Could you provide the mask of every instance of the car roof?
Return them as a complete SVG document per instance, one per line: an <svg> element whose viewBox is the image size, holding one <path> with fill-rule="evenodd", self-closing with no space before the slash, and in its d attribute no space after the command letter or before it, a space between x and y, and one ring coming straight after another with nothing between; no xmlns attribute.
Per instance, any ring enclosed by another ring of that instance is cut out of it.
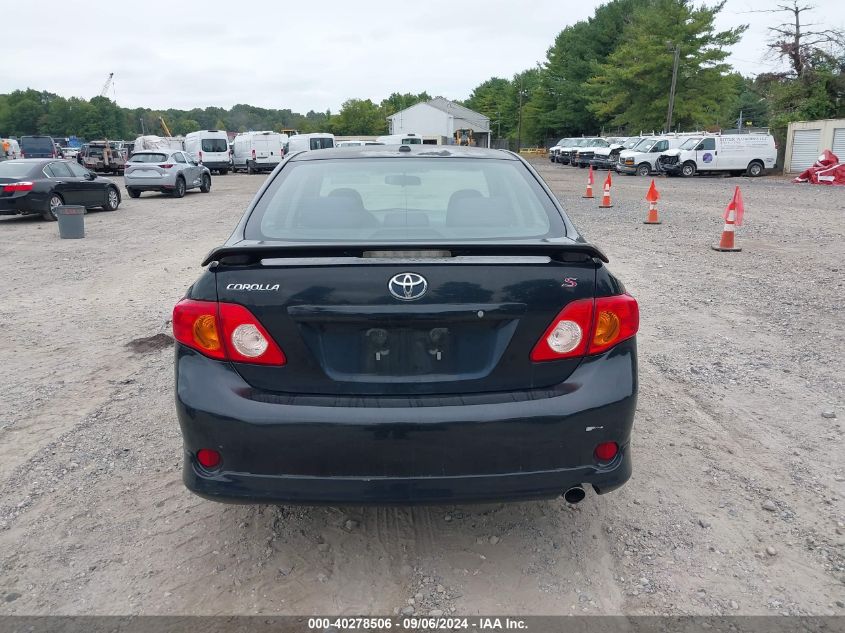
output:
<svg viewBox="0 0 845 633"><path fill-rule="evenodd" d="M516 156L508 152L501 150L451 145L435 145L417 144L401 146L397 145L378 145L352 146L335 149L321 149L292 154L289 160L294 161L324 160L328 159L385 158L395 157L400 158L416 157L423 158L466 158L485 159L518 160ZM409 148L400 150L400 147Z"/></svg>

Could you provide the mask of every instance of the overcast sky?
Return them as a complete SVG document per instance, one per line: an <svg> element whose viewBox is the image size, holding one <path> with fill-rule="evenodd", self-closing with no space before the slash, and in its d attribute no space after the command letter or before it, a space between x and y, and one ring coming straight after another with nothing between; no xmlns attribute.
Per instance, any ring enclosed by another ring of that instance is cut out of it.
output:
<svg viewBox="0 0 845 633"><path fill-rule="evenodd" d="M343 101L354 96L379 101L392 92L427 92L456 99L466 98L474 86L492 76L508 77L543 60L557 33L567 25L591 16L598 0L428 0L415 2L396 0L319 0L315 2L210 0L155 0L104 2L97 0L8 0L2 4L5 38L0 67L0 94L27 87L87 98L98 95L109 71L116 74L109 96L125 107L182 108L243 104L298 110L338 110ZM740 44L734 47L730 61L745 75L770 70L776 61L765 57L766 27L780 20L779 16L747 12L772 7L772 0L729 0L718 21L720 29L747 22L751 27ZM813 0L816 21L841 28L845 22L845 0Z"/></svg>

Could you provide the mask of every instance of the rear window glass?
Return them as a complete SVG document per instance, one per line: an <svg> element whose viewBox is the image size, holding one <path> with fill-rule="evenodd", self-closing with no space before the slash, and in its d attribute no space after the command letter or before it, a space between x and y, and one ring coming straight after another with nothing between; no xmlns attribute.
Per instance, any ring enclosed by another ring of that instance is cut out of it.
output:
<svg viewBox="0 0 845 633"><path fill-rule="evenodd" d="M334 146L334 140L331 138L310 138L310 150L333 148Z"/></svg>
<svg viewBox="0 0 845 633"><path fill-rule="evenodd" d="M228 144L226 140L222 139L202 139L201 147L203 152L228 152Z"/></svg>
<svg viewBox="0 0 845 633"><path fill-rule="evenodd" d="M0 163L0 177L5 178L21 178L25 176L33 169L33 165L30 163L14 161L5 161Z"/></svg>
<svg viewBox="0 0 845 633"><path fill-rule="evenodd" d="M22 137L20 141L21 148L24 148L27 153L37 152L42 153L49 153L53 152L55 148L52 139L48 137Z"/></svg>
<svg viewBox="0 0 845 633"><path fill-rule="evenodd" d="M247 222L245 233L246 239L337 241L341 242L396 239L409 240L455 239L464 240L536 237L565 234L564 222L552 201L527 169L519 161L483 159L390 159L328 160L293 162L283 169L259 201Z"/></svg>
<svg viewBox="0 0 845 633"><path fill-rule="evenodd" d="M165 154L159 153L136 153L130 158L130 162L135 163L159 163L164 162L167 158Z"/></svg>

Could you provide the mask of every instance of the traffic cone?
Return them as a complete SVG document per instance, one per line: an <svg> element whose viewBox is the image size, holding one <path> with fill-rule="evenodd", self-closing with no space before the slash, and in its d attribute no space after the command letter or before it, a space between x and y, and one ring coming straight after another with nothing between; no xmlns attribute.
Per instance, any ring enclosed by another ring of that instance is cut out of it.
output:
<svg viewBox="0 0 845 633"><path fill-rule="evenodd" d="M610 208L613 206L611 200L610 193L612 181L610 172L609 171L603 186L603 195L601 203L598 208Z"/></svg>
<svg viewBox="0 0 845 633"><path fill-rule="evenodd" d="M590 165L588 175L586 190L585 196L581 197L591 199L594 197L593 192L594 175L592 165Z"/></svg>
<svg viewBox="0 0 845 633"><path fill-rule="evenodd" d="M726 208L724 215L725 223L719 244L711 247L715 250L722 252L738 252L743 249L735 247L735 226L741 226L744 212L744 206L739 187L737 185L732 199Z"/></svg>
<svg viewBox="0 0 845 633"><path fill-rule="evenodd" d="M659 193L656 188L653 178L645 199L649 202L649 207L647 219L644 222L644 224L661 224L658 217L658 212L656 207L656 203L659 198Z"/></svg>

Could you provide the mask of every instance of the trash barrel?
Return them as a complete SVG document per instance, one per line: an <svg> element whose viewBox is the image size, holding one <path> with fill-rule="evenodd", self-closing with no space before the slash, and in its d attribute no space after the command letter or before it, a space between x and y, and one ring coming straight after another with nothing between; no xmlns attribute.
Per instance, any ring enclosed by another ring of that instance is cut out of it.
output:
<svg viewBox="0 0 845 633"><path fill-rule="evenodd" d="M57 207L55 211L58 219L59 234L61 239L75 239L84 238L84 222L85 206L62 205Z"/></svg>

